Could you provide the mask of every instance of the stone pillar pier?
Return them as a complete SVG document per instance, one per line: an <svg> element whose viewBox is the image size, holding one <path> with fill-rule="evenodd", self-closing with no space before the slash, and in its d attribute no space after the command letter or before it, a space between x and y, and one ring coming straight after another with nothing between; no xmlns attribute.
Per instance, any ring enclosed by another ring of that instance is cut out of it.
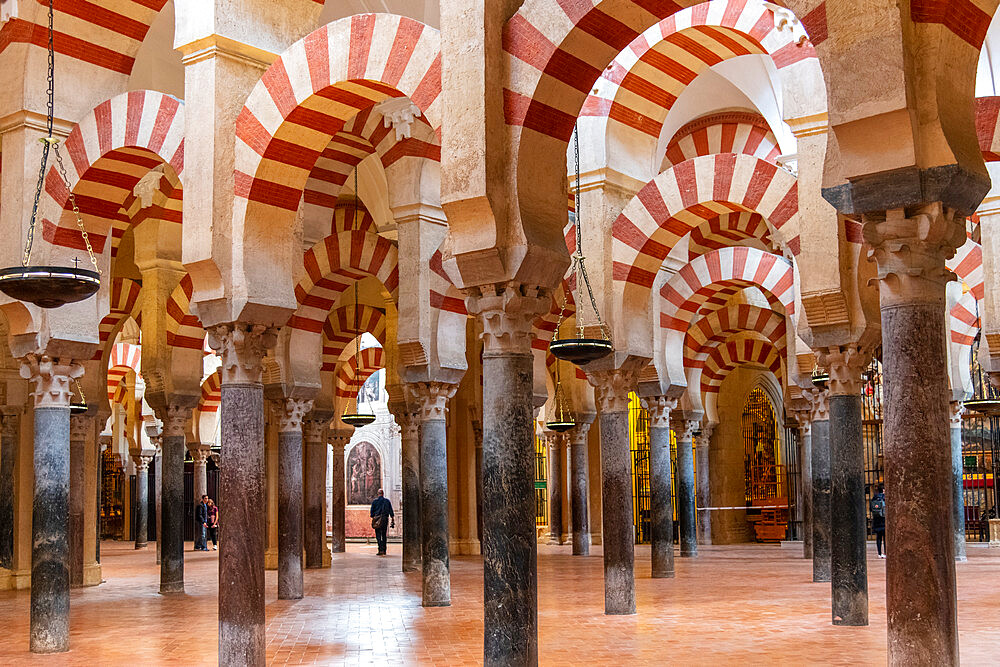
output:
<svg viewBox="0 0 1000 667"><path fill-rule="evenodd" d="M967 561L963 480L964 466L962 454L962 416L964 412L964 407L961 401L951 401L950 406L950 439L952 462L952 476L954 499L954 529L955 561Z"/></svg>
<svg viewBox="0 0 1000 667"><path fill-rule="evenodd" d="M707 545L712 544L711 523L711 512L708 508L712 507L710 477L710 444L715 425L705 422L694 436L696 473L697 532L697 539L698 543Z"/></svg>
<svg viewBox="0 0 1000 667"><path fill-rule="evenodd" d="M305 467L305 479L302 488L304 492L304 539L306 568L315 569L327 566L331 558L327 550L325 506L327 466L327 430L332 414L315 412L307 416L303 423ZM336 459L333 470L336 476ZM336 527L334 531L336 540Z"/></svg>
<svg viewBox="0 0 1000 667"><path fill-rule="evenodd" d="M192 458L193 466L193 480L192 499L196 508L200 501L202 496L207 494L207 462L211 454L210 447L199 444L193 446L189 443L188 450ZM199 535L199 531L202 527L197 520L196 514L192 519L193 523L195 539Z"/></svg>
<svg viewBox="0 0 1000 667"><path fill-rule="evenodd" d="M568 433L570 438L572 527L572 554L588 556L591 541L588 511L589 486L588 439L589 428L594 418L593 414L576 414L576 426Z"/></svg>
<svg viewBox="0 0 1000 667"><path fill-rule="evenodd" d="M547 463L548 467L547 478L549 537L549 544L557 545L562 544L563 525L562 525L564 480L562 476L563 470L560 459L564 454L564 437L557 432L546 431L544 435L547 446Z"/></svg>
<svg viewBox="0 0 1000 667"><path fill-rule="evenodd" d="M696 504L693 453L693 433L701 425L699 420L686 419L680 416L671 419L671 425L677 439L676 499L680 541L680 557L697 557Z"/></svg>
<svg viewBox="0 0 1000 667"><path fill-rule="evenodd" d="M447 402L456 392L457 384L438 382L420 382L406 384L410 402L416 406L420 421L420 497L423 587L422 592L422 605L426 607L450 606L448 474L446 423Z"/></svg>
<svg viewBox="0 0 1000 667"><path fill-rule="evenodd" d="M69 547L70 581L71 586L82 586L84 582L84 560L86 485L86 450L88 438L93 429L94 418L85 414L70 416L70 462L69 513Z"/></svg>
<svg viewBox="0 0 1000 667"><path fill-rule="evenodd" d="M34 653L54 653L69 651L69 579L68 526L70 471L70 420L71 380L83 376L82 364L43 355L30 354L21 359L20 375L32 384L34 403L34 474L32 520L32 545L30 611L30 650Z"/></svg>
<svg viewBox="0 0 1000 667"><path fill-rule="evenodd" d="M402 411L395 417L401 429L402 469L402 572L413 572L421 569L421 557L420 494L420 459L419 455L420 415L412 411Z"/></svg>
<svg viewBox="0 0 1000 667"><path fill-rule="evenodd" d="M0 568L14 570L15 493L15 474L17 455L20 444L20 414L5 407L2 416L2 431L0 431Z"/></svg>
<svg viewBox="0 0 1000 667"><path fill-rule="evenodd" d="M263 386L261 382L261 362L268 348L273 347L276 341L275 331L262 325L241 323L212 326L208 333L209 344L221 357L221 432L222 454L220 505L222 517L219 575L219 664L225 667L265 665L265 632L264 557L266 533L264 470Z"/></svg>
<svg viewBox="0 0 1000 667"><path fill-rule="evenodd" d="M162 544L160 551L160 594L184 593L184 502L183 498L184 482L185 431L191 416L192 407L171 404L159 411L158 417L163 423L161 440L162 458L161 492L162 496L159 519Z"/></svg>
<svg viewBox="0 0 1000 667"><path fill-rule="evenodd" d="M908 210L898 209L863 216L863 233L877 264L882 322L884 384L885 480L887 503L886 534L891 542L887 552L886 579L889 665L931 664L956 666L959 662L955 568L953 477L950 447L941 446L950 441L947 400L945 281L952 277L943 263L965 239L965 221L938 202Z"/></svg>
<svg viewBox="0 0 1000 667"><path fill-rule="evenodd" d="M799 458L801 493L803 508L802 534L803 538L803 558L809 559L813 558L813 523L812 500L812 427L809 411L800 410L793 413L798 426L799 442Z"/></svg>
<svg viewBox="0 0 1000 667"><path fill-rule="evenodd" d="M651 522L651 554L653 578L673 578L675 574L674 555L670 427L670 413L677 407L677 399L663 396L653 396L644 399L644 404L649 414L649 471Z"/></svg>
<svg viewBox="0 0 1000 667"><path fill-rule="evenodd" d="M509 284L487 286L469 291L467 310L478 316L482 325L483 351L483 510L482 548L484 567L484 661L487 666L532 665L537 664L537 577L534 480L533 358L531 350L532 324L535 318L549 307L550 295L547 290L522 285Z"/></svg>
<svg viewBox="0 0 1000 667"><path fill-rule="evenodd" d="M634 536L632 502L631 466L628 427L628 395L637 385L638 373L633 369L620 368L588 373L588 380L595 388L595 396L599 409L600 420L603 524L602 537L604 560L605 615L635 614L634 553Z"/></svg>
<svg viewBox="0 0 1000 667"><path fill-rule="evenodd" d="M867 543L864 477L861 383L861 374L870 357L855 346L829 347L818 353L820 365L829 369L830 377L829 386L831 494L830 498L832 619L834 625L862 626L868 624Z"/></svg>
<svg viewBox="0 0 1000 667"><path fill-rule="evenodd" d="M280 402L278 436L278 570L277 577L278 599L302 599L303 593L303 417L312 407L312 399L286 398Z"/></svg>
<svg viewBox="0 0 1000 667"><path fill-rule="evenodd" d="M142 549L148 546L148 515L149 499L148 468L154 456L133 453L132 458L136 468L136 483L135 506L134 510L136 519L135 524L135 549Z"/></svg>
<svg viewBox="0 0 1000 667"><path fill-rule="evenodd" d="M332 496L330 509L332 530L331 543L331 552L336 553L344 553L346 546L346 484L345 461L345 449L352 436L350 432L330 432L329 438L331 446L332 466Z"/></svg>
<svg viewBox="0 0 1000 667"><path fill-rule="evenodd" d="M813 582L831 582L830 493L831 488L830 469L830 431L828 389L807 390L811 403L811 436L813 543Z"/></svg>

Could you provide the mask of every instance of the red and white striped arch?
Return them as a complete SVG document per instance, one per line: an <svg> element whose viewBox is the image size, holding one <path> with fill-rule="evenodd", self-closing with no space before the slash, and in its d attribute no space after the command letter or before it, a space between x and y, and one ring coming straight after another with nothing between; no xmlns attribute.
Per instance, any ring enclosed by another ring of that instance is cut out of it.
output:
<svg viewBox="0 0 1000 667"><path fill-rule="evenodd" d="M376 234L377 230L374 218L370 213L360 202L356 211L353 202L343 202L334 206L332 211L325 211L331 221L329 234L337 234L341 232L356 230Z"/></svg>
<svg viewBox="0 0 1000 667"><path fill-rule="evenodd" d="M766 222L760 214L742 211L724 214L703 222L691 231L688 248L688 257L691 259L717 249L743 243L752 239L758 241L760 246L771 252L780 252L780 248L774 242Z"/></svg>
<svg viewBox="0 0 1000 667"><path fill-rule="evenodd" d="M1000 96L979 97L975 100L976 108L976 127L979 144L985 161L990 162L1000 161L1000 124L997 123L1000 116Z"/></svg>
<svg viewBox="0 0 1000 667"><path fill-rule="evenodd" d="M329 313L338 300L342 292L355 282L369 276L377 278L393 298L397 298L399 277L397 248L393 243L377 235L358 231L351 231L329 236L312 247L303 256L304 274L294 289L299 306L287 324L290 328L320 334Z"/></svg>
<svg viewBox="0 0 1000 667"><path fill-rule="evenodd" d="M753 364L763 367L773 373L784 384L783 357L770 342L751 334L744 334L737 336L714 348L705 361L701 376L701 390L703 394L718 393L723 381L730 371L742 365Z"/></svg>
<svg viewBox="0 0 1000 667"><path fill-rule="evenodd" d="M952 307L949 314L950 338L953 343L965 346L971 346L980 330L977 301L970 291L963 294L956 304Z"/></svg>
<svg viewBox="0 0 1000 667"><path fill-rule="evenodd" d="M167 314L167 344L173 347L198 350L204 350L206 333L199 319L191 313L190 307L193 291L193 283L190 274L186 274L172 293L166 304Z"/></svg>
<svg viewBox="0 0 1000 667"><path fill-rule="evenodd" d="M107 342L113 340L121 326L127 318L131 317L139 324L141 324L141 308L138 298L141 291L141 286L139 282L126 278L116 277L111 280L110 301L109 314L103 317L99 324L99 348L95 353L93 360L100 360L107 351Z"/></svg>
<svg viewBox="0 0 1000 667"><path fill-rule="evenodd" d="M364 383L371 375L384 367L384 354L381 347L370 347L364 349L348 358L341 361L336 377L336 398L348 400L356 397Z"/></svg>
<svg viewBox="0 0 1000 667"><path fill-rule="evenodd" d="M323 333L323 341L322 372L334 372L345 349L362 333L367 332L374 336L381 345L385 345L386 326L385 311L366 304L359 304L357 308L357 317L355 321L355 305L351 304L332 311L324 324Z"/></svg>
<svg viewBox="0 0 1000 667"><path fill-rule="evenodd" d="M117 343L113 347L109 358L107 376L107 392L109 402L114 402L121 382L131 370L139 375L141 366L141 346L125 343Z"/></svg>
<svg viewBox="0 0 1000 667"><path fill-rule="evenodd" d="M618 290L627 300L634 294L640 298L648 292L663 261L680 240L706 221L731 212L757 212L778 231L798 213L797 178L773 164L750 156L731 154L717 154L690 159L665 171L644 186L626 206L613 225L613 275ZM789 241L789 246L794 250L799 245Z"/></svg>
<svg viewBox="0 0 1000 667"><path fill-rule="evenodd" d="M444 269L441 251L438 248L429 260L430 276L430 303L431 307L440 311L464 317L468 315L464 299L454 286Z"/></svg>
<svg viewBox="0 0 1000 667"><path fill-rule="evenodd" d="M199 400L198 410L202 413L213 413L218 412L221 404L221 379L219 371L217 370L203 380L201 391L201 396Z"/></svg>
<svg viewBox="0 0 1000 667"><path fill-rule="evenodd" d="M753 331L772 343L783 358L787 347L787 332L786 317L783 313L748 304L739 304L715 311L695 321L688 330L684 342L685 367L701 368L712 349L735 334L746 331Z"/></svg>
<svg viewBox="0 0 1000 667"><path fill-rule="evenodd" d="M967 286L975 299L980 300L984 298L984 281L982 247L969 237L964 244L958 249L954 257L946 263L947 268L955 273L962 282Z"/></svg>
<svg viewBox="0 0 1000 667"><path fill-rule="evenodd" d="M776 164L781 152L775 136L764 118L758 114L734 111L701 117L680 128L668 144L661 171L693 157L718 153L733 153L750 155Z"/></svg>
<svg viewBox="0 0 1000 667"><path fill-rule="evenodd" d="M86 247L78 228L69 198L70 190L74 194L95 252L103 253L108 236L112 236L111 249L114 257L122 234L127 227L153 217L179 224L182 192L184 122L183 103L175 98L155 91L139 90L122 94L100 104L73 128L62 146L67 171L68 189L53 163L47 172L41 209L47 216L58 217L53 221L46 217L42 221L42 236L53 245L84 251ZM159 187L166 199L143 211L132 191L142 177L165 164Z"/></svg>
<svg viewBox="0 0 1000 667"><path fill-rule="evenodd" d="M413 19L387 14L361 14L335 21L316 30L291 46L269 67L250 94L236 121L235 177L236 185L236 215L255 225L292 224L310 173L333 136L342 130L349 119L389 97L408 96L435 130L440 129L441 107L440 99L441 83L440 39L437 31Z"/></svg>

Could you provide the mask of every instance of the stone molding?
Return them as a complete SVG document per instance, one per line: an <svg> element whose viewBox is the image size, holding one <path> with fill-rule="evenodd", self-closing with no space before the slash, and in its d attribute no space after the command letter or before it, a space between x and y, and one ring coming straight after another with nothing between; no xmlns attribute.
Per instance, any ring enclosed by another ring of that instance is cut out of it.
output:
<svg viewBox="0 0 1000 667"><path fill-rule="evenodd" d="M817 363L820 367L829 369L829 396L860 396L863 372L870 362L871 354L862 350L856 345L824 347L816 352Z"/></svg>
<svg viewBox="0 0 1000 667"><path fill-rule="evenodd" d="M385 129L390 127L394 130L397 142L411 137L411 127L416 118L421 117L421 111L408 97L390 97L375 106L372 110L383 115L383 122Z"/></svg>
<svg viewBox="0 0 1000 667"><path fill-rule="evenodd" d="M810 422L829 420L829 390L816 388L803 390L803 395L809 403L811 407L810 412Z"/></svg>
<svg viewBox="0 0 1000 667"><path fill-rule="evenodd" d="M222 362L220 375L222 384L261 384L262 361L268 349L274 348L277 340L277 330L263 325L238 322L217 325L208 329L208 345L221 356Z"/></svg>
<svg viewBox="0 0 1000 667"><path fill-rule="evenodd" d="M31 353L21 359L20 376L30 382L33 388L34 408L56 407L68 408L74 393L70 382L83 376L84 368L81 363L71 360L67 360Z"/></svg>
<svg viewBox="0 0 1000 667"><path fill-rule="evenodd" d="M678 398L669 398L665 396L649 396L641 399L643 405L649 414L649 428L670 428L670 413L677 408Z"/></svg>
<svg viewBox="0 0 1000 667"><path fill-rule="evenodd" d="M327 427L329 423L329 419L323 418L312 418L299 416L300 426L302 430L304 443L318 445L325 444L326 440L324 436ZM290 431L296 429L286 429ZM310 405L313 402L309 401Z"/></svg>
<svg viewBox="0 0 1000 667"><path fill-rule="evenodd" d="M675 433L678 445L682 442L692 442L694 432L699 429L701 424L700 420L684 419L685 418L671 418L670 423L672 429Z"/></svg>
<svg viewBox="0 0 1000 667"><path fill-rule="evenodd" d="M192 407L173 404L169 404L166 409L160 411L160 419L162 423L161 437L184 437L186 434L186 428L192 413Z"/></svg>
<svg viewBox="0 0 1000 667"><path fill-rule="evenodd" d="M507 283L484 286L467 291L466 302L467 312L478 316L483 328L481 337L484 342L484 356L498 355L531 354L531 341L535 336L533 325L536 318L549 310L551 303L551 290L540 287Z"/></svg>
<svg viewBox="0 0 1000 667"><path fill-rule="evenodd" d="M869 214L863 216L863 235L870 248L867 256L877 262L877 278L880 282L880 302L883 307L911 303L941 302L944 298L943 284L955 278L954 274L945 267L945 263L966 240L965 220L951 209L945 209L940 201L914 208L909 217L903 208L887 210L884 216Z"/></svg>
<svg viewBox="0 0 1000 667"><path fill-rule="evenodd" d="M962 417L965 411L964 403L961 401L951 401L949 404L950 425L952 429L960 428L962 423Z"/></svg>
<svg viewBox="0 0 1000 667"><path fill-rule="evenodd" d="M85 414L70 416L70 442L86 441L91 433L93 427L94 417Z"/></svg>
<svg viewBox="0 0 1000 667"><path fill-rule="evenodd" d="M601 414L617 412L628 412L628 394L637 389L640 369L617 368L606 370L587 372L587 380L595 389L595 401Z"/></svg>
<svg viewBox="0 0 1000 667"><path fill-rule="evenodd" d="M313 399L284 398L277 401L278 430L283 433L304 431L304 417L312 410L313 404ZM321 422L321 426L326 422Z"/></svg>
<svg viewBox="0 0 1000 667"><path fill-rule="evenodd" d="M448 409L448 400L457 392L457 384L438 382L418 382L406 384L406 390L410 403L414 405L421 422L433 420L444 420Z"/></svg>

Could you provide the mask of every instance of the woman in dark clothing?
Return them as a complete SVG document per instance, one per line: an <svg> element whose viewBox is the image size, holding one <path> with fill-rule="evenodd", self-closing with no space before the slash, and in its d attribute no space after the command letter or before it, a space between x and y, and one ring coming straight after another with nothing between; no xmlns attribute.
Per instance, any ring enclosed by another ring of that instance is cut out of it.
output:
<svg viewBox="0 0 1000 667"><path fill-rule="evenodd" d="M213 550L218 550L218 543L219 509L212 499L209 498L207 511L208 517L208 527L207 525L208 534L213 543ZM207 539L206 541L206 551L207 549Z"/></svg>

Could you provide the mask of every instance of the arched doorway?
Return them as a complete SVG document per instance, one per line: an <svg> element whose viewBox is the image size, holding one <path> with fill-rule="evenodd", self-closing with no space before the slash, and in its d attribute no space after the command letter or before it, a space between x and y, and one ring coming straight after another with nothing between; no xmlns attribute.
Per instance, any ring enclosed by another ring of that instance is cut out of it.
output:
<svg viewBox="0 0 1000 667"><path fill-rule="evenodd" d="M759 382L749 392L742 415L742 429L744 444L745 486L747 521L752 524L753 533L758 541L767 542L779 541L785 538L788 522L788 500L784 466L781 459L781 431L773 401Z"/></svg>

